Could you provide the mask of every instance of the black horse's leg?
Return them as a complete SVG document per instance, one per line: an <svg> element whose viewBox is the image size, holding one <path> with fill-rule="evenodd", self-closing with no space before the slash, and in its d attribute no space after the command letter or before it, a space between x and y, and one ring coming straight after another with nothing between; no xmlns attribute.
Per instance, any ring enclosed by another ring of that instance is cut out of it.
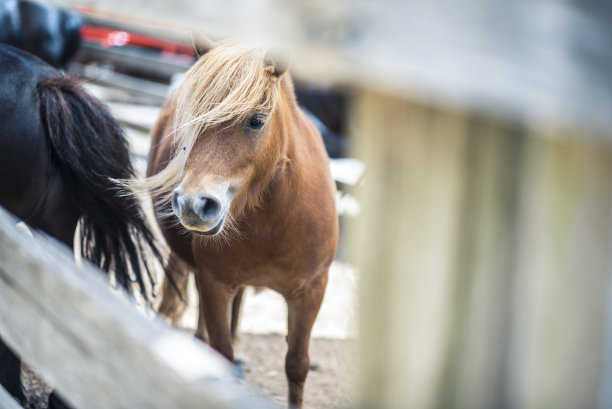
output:
<svg viewBox="0 0 612 409"><path fill-rule="evenodd" d="M68 199L68 194L65 186L57 174L54 174L49 182L50 186L46 204L42 211L38 220L34 220L32 224L65 244L73 250L74 237L78 221L80 214L74 205ZM54 390L48 398L48 409L71 409Z"/></svg>
<svg viewBox="0 0 612 409"><path fill-rule="evenodd" d="M21 361L4 343L0 338L0 383L20 404L25 404L25 398L21 382Z"/></svg>
<svg viewBox="0 0 612 409"><path fill-rule="evenodd" d="M66 404L63 399L59 397L57 391L53 391L49 397L48 402L48 408L51 409L71 409L71 407Z"/></svg>

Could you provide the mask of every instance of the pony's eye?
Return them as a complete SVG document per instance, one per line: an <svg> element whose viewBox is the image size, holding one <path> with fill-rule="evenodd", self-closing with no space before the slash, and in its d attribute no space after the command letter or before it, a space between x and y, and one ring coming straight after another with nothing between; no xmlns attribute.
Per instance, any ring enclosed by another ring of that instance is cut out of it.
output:
<svg viewBox="0 0 612 409"><path fill-rule="evenodd" d="M246 124L248 128L256 130L260 129L265 125L266 117L265 115L261 114L255 114L248 119Z"/></svg>

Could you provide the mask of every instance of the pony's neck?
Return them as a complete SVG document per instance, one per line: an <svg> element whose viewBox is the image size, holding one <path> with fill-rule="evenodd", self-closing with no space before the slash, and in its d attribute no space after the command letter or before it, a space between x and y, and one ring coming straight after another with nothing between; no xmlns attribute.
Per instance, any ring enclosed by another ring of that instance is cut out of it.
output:
<svg viewBox="0 0 612 409"><path fill-rule="evenodd" d="M272 184L279 184L274 189L277 193L291 196L296 194L294 190L298 189L304 174L302 168L305 164L310 153L311 148L309 138L310 140L311 125L298 105L294 89L294 85L290 76L287 74L281 78L281 92L279 104L282 111L280 114L282 118L280 130L280 152L275 174L272 180Z"/></svg>
<svg viewBox="0 0 612 409"><path fill-rule="evenodd" d="M295 166L299 160L298 143L297 139L300 126L300 113L295 94L293 81L287 73L281 79L281 92L279 104L282 111L280 113L282 126L280 128L280 134L279 136L281 144L279 162L276 170L282 172Z"/></svg>
<svg viewBox="0 0 612 409"><path fill-rule="evenodd" d="M288 73L287 73L280 78L280 82L281 90L285 98L288 105L292 105L297 108L298 105L297 102L294 83L292 79Z"/></svg>

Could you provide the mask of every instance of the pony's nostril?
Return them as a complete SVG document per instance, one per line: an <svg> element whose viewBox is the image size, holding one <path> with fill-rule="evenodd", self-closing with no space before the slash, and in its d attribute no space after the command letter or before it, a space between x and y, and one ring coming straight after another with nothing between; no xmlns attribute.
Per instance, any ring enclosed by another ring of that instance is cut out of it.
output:
<svg viewBox="0 0 612 409"><path fill-rule="evenodd" d="M204 220L209 220L215 218L221 210L221 206L218 200L210 197L200 197L194 205L194 211Z"/></svg>
<svg viewBox="0 0 612 409"><path fill-rule="evenodd" d="M172 194L171 201L171 205L174 212L177 216L180 216L181 212L181 210L179 204L179 197L180 193L177 191L176 191Z"/></svg>

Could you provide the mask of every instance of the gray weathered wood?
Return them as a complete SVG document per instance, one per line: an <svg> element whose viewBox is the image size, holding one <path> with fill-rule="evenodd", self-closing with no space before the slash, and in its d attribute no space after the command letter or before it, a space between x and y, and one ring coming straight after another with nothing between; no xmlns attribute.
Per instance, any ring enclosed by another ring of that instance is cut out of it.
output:
<svg viewBox="0 0 612 409"><path fill-rule="evenodd" d="M185 0L178 2L152 2L140 0L57 0L63 3L84 5L122 18L135 26L140 21L153 21L162 29L168 25L197 30L215 38L241 38L270 45L293 61L292 70L303 77L320 82L336 81L369 86L393 94L415 96L421 99L436 98L439 102L477 108L496 115L536 121L536 127L545 122L574 125L604 131L612 126L612 25L612 2L599 2L589 5L569 0L528 1L522 0L508 2L500 0L456 1L443 0L422 2L385 0L295 1L272 0L263 2L246 0L213 1Z"/></svg>
<svg viewBox="0 0 612 409"><path fill-rule="evenodd" d="M151 81L137 78L130 76L113 72L97 72L79 64L74 63L70 65L71 74L85 78L90 82L113 89L121 90L148 98L147 104L156 104L161 106L167 97L169 86Z"/></svg>
<svg viewBox="0 0 612 409"><path fill-rule="evenodd" d="M195 339L170 328L158 321L146 318L132 305L110 289L105 277L96 269L86 264L77 267L69 249L38 233L32 239L16 228L14 219L0 208L0 333L3 339L50 382L75 408L262 408L268 406L243 387L233 378L229 364L217 354Z"/></svg>
<svg viewBox="0 0 612 409"><path fill-rule="evenodd" d="M514 406L528 408L553 407L563 409L582 407L603 407L602 392L611 387L603 375L603 362L612 353L609 334L606 340L606 325L608 321L611 277L612 220L612 148L606 143L587 143L567 135L554 134L545 139L530 139L526 147L526 156L521 172L521 195L516 222L517 238L511 303L506 368L509 380L507 394Z"/></svg>
<svg viewBox="0 0 612 409"><path fill-rule="evenodd" d="M448 111L369 92L359 95L355 110L359 155L366 163L367 171L361 199L363 215L352 234L354 253L362 272L358 399L360 408L549 408L605 407L601 399L611 386L604 374L604 361L610 358L609 310L612 233L612 149L609 142L586 140L575 134L537 133L466 112Z"/></svg>
<svg viewBox="0 0 612 409"><path fill-rule="evenodd" d="M360 361L356 400L361 408L433 408L441 386L447 352L451 339L453 295L457 280L454 269L457 239L460 233L463 167L469 136L469 125L458 115L445 115L428 108L378 94L364 94L357 102L355 116L358 120L358 154L366 163L364 191L360 197L363 215L358 222L358 229L348 234L353 240L356 262L362 273L360 284L360 337L357 357Z"/></svg>

